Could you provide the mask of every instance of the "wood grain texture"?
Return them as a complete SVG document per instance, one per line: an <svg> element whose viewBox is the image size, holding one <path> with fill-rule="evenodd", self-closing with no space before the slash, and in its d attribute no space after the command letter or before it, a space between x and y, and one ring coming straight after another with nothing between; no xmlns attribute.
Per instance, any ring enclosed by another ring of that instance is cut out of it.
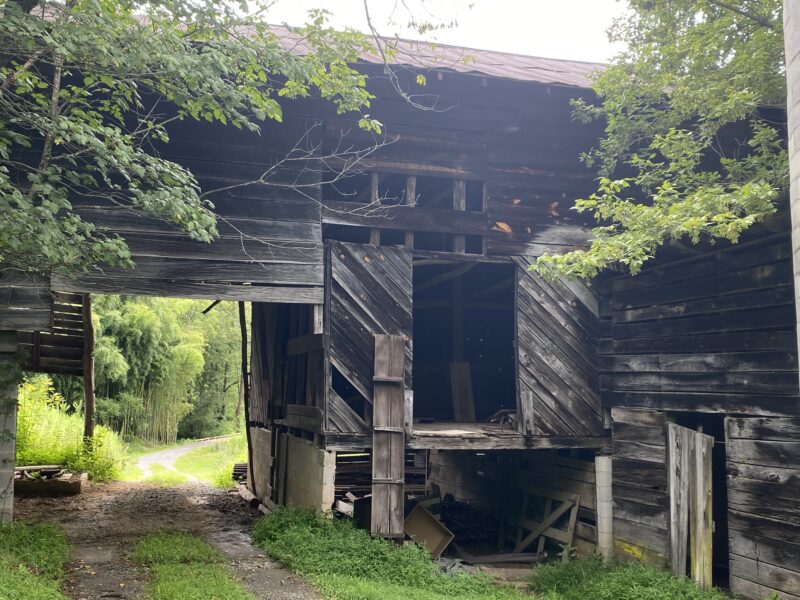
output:
<svg viewBox="0 0 800 600"><path fill-rule="evenodd" d="M516 319L518 386L519 394L530 394L533 400L533 426L535 435L575 436L602 435L604 429L602 421L598 383L598 357L597 350L598 320L592 308L584 303L585 295L579 295L563 284L546 282L527 268L533 262L531 258L517 258L516 305Z"/></svg>
<svg viewBox="0 0 800 600"><path fill-rule="evenodd" d="M614 408L612 412L612 477L614 546L616 557L621 560L636 560L665 566L670 557L669 544L669 533L670 497L668 493L666 421L665 415L661 411Z"/></svg>
<svg viewBox="0 0 800 600"><path fill-rule="evenodd" d="M367 401L373 402L374 334L399 335L410 341L412 335L411 326L411 253L402 247L386 247L330 242L328 247L330 272L327 288L327 300L329 312L329 356L331 363ZM406 385L411 388L411 345L407 342L405 363Z"/></svg>
<svg viewBox="0 0 800 600"><path fill-rule="evenodd" d="M727 466L728 476L728 514L731 584L731 590L745 598L760 599L765 593L776 592L782 598L794 600L800 587L800 506L797 501L800 490L800 418L739 418L727 417L726 423Z"/></svg>

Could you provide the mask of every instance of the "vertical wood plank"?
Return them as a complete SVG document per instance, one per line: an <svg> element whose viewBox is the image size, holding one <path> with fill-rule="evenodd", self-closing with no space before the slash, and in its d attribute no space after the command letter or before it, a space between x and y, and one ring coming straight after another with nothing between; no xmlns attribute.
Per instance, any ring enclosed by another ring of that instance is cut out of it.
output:
<svg viewBox="0 0 800 600"><path fill-rule="evenodd" d="M416 175L409 175L406 181L405 204L412 207L416 202ZM414 231L405 231L404 244L406 248L413 250L414 244Z"/></svg>
<svg viewBox="0 0 800 600"><path fill-rule="evenodd" d="M533 435L534 431L534 404L533 393L528 390L524 390L520 393L519 404L518 425L520 433L527 436Z"/></svg>
<svg viewBox="0 0 800 600"><path fill-rule="evenodd" d="M404 537L404 464L405 436L404 432L405 406L404 380L405 342L403 336L376 334L375 339L373 390L373 459L371 533L376 536L398 538Z"/></svg>
<svg viewBox="0 0 800 600"><path fill-rule="evenodd" d="M379 173L371 173L371 183L370 206L374 209L380 204L379 189ZM379 228L371 228L369 236L369 244L377 246L380 245L381 237L381 233Z"/></svg>
<svg viewBox="0 0 800 600"><path fill-rule="evenodd" d="M15 374L16 368L15 356L16 346L16 332L10 331L0 331L0 344L5 352L0 353L0 400L0 524L13 521L14 480L17 398L18 387Z"/></svg>
<svg viewBox="0 0 800 600"><path fill-rule="evenodd" d="M323 316L324 312L322 304L313 304L312 307L312 324L313 322L312 333L315 334L324 334L324 321Z"/></svg>
<svg viewBox="0 0 800 600"><path fill-rule="evenodd" d="M693 465L692 471L691 538L690 552L691 562L691 576L701 589L710 589L712 585L713 520L712 507L712 455L714 443L713 437L697 432L691 432Z"/></svg>
<svg viewBox="0 0 800 600"><path fill-rule="evenodd" d="M92 320L92 310L91 295L87 293L82 296L84 338L83 361L84 399L84 437L87 441L93 438L95 425L95 382L94 363L95 335Z"/></svg>
<svg viewBox="0 0 800 600"><path fill-rule="evenodd" d="M466 211L466 182L463 180L457 180L454 182L453 195L453 209L457 211ZM465 236L457 234L453 236L453 252L462 254L465 253Z"/></svg>
<svg viewBox="0 0 800 600"><path fill-rule="evenodd" d="M467 362L450 362L450 368L451 388L454 417L454 421L459 422L476 422L475 407L471 374L471 365Z"/></svg>
<svg viewBox="0 0 800 600"><path fill-rule="evenodd" d="M690 439L687 435L690 431L673 423L668 423L668 483L670 506L670 558L671 570L678 575L686 575L687 549L688 540L690 489L691 475L689 471Z"/></svg>

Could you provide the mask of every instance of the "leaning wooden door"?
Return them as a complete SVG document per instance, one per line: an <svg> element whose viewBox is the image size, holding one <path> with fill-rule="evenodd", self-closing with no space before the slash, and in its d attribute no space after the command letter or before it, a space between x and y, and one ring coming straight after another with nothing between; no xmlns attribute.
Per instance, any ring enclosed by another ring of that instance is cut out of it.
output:
<svg viewBox="0 0 800 600"><path fill-rule="evenodd" d="M532 257L516 257L515 321L517 357L517 383L521 412L527 424L526 430L535 435L566 436L576 437L603 435L604 429L599 390L598 359L597 345L599 324L597 301L592 292L582 284L571 282L548 282L527 268L536 260Z"/></svg>
<svg viewBox="0 0 800 600"><path fill-rule="evenodd" d="M668 475L670 506L670 557L672 571L679 575L686 575L687 556L691 564L690 575L701 588L710 588L712 584L712 547L713 525L712 502L712 454L714 443L713 437L669 422L668 427Z"/></svg>
<svg viewBox="0 0 800 600"><path fill-rule="evenodd" d="M337 242L329 242L327 247L326 316L325 323L329 363L363 399L367 407L373 406L374 339L376 334L401 335L405 340L405 388L411 390L412 284L412 259L410 250L400 247L385 247ZM364 433L369 430L369 413L354 411L333 389L329 389L326 416L327 431L346 433Z"/></svg>

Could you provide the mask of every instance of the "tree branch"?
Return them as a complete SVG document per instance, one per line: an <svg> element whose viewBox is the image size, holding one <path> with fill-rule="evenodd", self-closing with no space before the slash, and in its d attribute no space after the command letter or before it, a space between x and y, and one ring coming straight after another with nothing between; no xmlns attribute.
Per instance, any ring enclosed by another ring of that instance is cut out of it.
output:
<svg viewBox="0 0 800 600"><path fill-rule="evenodd" d="M721 0L706 0L711 4L723 9L728 10L749 19L770 30L775 30L775 26L766 18L753 12L731 3Z"/></svg>

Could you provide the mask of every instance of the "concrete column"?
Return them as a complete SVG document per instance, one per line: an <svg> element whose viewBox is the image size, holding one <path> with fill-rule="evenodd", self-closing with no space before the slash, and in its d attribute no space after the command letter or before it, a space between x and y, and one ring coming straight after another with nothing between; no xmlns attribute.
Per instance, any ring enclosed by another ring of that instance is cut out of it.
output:
<svg viewBox="0 0 800 600"><path fill-rule="evenodd" d="M597 455L595 459L596 481L597 548L599 554L603 557L603 561L607 563L613 558L614 551L613 538L613 508L612 485L612 460L610 455Z"/></svg>
<svg viewBox="0 0 800 600"><path fill-rule="evenodd" d="M18 383L16 359L16 332L0 331L0 523L9 523L13 520L14 480L16 424Z"/></svg>

